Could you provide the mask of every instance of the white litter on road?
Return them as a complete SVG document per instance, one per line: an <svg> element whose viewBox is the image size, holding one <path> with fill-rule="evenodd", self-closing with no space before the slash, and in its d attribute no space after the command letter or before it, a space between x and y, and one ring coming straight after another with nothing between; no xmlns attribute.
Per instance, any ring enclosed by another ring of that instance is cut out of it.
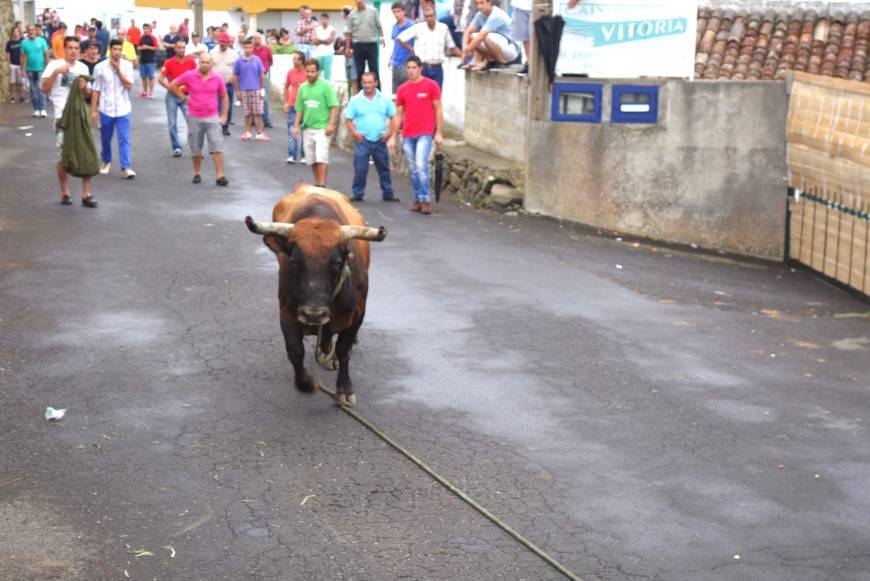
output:
<svg viewBox="0 0 870 581"><path fill-rule="evenodd" d="M67 410L65 409L56 409L50 406L46 408L44 415L45 419L51 421L57 421L63 418Z"/></svg>

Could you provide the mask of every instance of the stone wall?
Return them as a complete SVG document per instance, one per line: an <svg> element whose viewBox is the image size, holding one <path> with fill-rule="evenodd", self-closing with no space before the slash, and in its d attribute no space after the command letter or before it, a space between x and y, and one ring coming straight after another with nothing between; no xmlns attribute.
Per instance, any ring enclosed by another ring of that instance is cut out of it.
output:
<svg viewBox="0 0 870 581"><path fill-rule="evenodd" d="M784 255L786 186L785 125L788 101L784 82L750 82L659 80L643 79L637 84L659 84L659 123L652 126L610 123L609 81L587 80L605 85L602 123L552 122L549 113L531 123L525 204L527 210L638 236L778 260Z"/></svg>
<svg viewBox="0 0 870 581"><path fill-rule="evenodd" d="M476 207L513 210L522 206L525 175L523 164L519 162L513 162L472 148L462 141L448 142L443 147L444 159L442 163L442 191Z"/></svg>
<svg viewBox="0 0 870 581"><path fill-rule="evenodd" d="M485 73L465 72L465 103L464 136L468 145L511 161L523 163L525 159L529 83L527 78L518 77L514 72L506 70L493 70Z"/></svg>

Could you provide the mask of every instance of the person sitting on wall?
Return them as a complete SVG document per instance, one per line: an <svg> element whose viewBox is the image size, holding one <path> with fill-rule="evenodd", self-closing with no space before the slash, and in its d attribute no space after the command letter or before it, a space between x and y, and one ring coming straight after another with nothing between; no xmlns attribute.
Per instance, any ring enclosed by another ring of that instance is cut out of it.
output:
<svg viewBox="0 0 870 581"><path fill-rule="evenodd" d="M463 36L462 60L472 54L474 59L462 68L478 71L518 63L521 55L518 45L511 37L511 19L503 9L493 5L493 0L475 0L478 11L473 20L465 30Z"/></svg>

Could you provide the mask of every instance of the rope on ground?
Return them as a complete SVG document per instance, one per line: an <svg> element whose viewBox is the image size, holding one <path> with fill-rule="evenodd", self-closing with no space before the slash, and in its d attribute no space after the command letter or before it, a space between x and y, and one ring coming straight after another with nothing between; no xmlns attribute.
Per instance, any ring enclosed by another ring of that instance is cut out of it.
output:
<svg viewBox="0 0 870 581"><path fill-rule="evenodd" d="M524 546L569 579L573 581L581 581L580 577L574 573L501 520L459 488L443 477L416 456L354 410L348 406L340 405L341 409L369 430L420 468L436 481L443 486ZM338 401L336 392L323 384L320 380L319 366L315 361L314 378L319 388L335 400ZM320 338L318 335L318 343L314 349L319 347Z"/></svg>

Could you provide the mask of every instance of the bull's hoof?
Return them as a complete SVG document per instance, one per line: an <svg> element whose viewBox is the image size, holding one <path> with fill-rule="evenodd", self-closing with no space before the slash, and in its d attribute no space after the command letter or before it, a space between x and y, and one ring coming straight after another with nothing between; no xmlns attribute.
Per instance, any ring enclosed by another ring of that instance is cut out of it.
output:
<svg viewBox="0 0 870 581"><path fill-rule="evenodd" d="M337 402L339 406L354 407L357 402L357 397L354 393L346 394L342 393L337 396Z"/></svg>
<svg viewBox="0 0 870 581"><path fill-rule="evenodd" d="M295 383L297 388L300 392L307 393L314 393L318 388L318 386L311 376L307 375L301 379L297 379Z"/></svg>

